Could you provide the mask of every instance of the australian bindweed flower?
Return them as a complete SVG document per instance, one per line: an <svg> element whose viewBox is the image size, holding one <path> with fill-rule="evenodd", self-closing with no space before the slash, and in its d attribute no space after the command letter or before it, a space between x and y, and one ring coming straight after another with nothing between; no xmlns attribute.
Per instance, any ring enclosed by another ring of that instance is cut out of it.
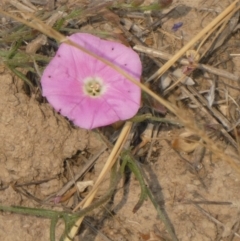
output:
<svg viewBox="0 0 240 241"><path fill-rule="evenodd" d="M135 85L115 70L110 67L99 60L87 54L72 46L62 43L54 57L44 71L41 80L42 92L54 109L72 121L76 125L86 129L90 129L111 124L119 120L125 120L134 116L139 109L140 103L141 91L139 87ZM136 52L120 43L104 40L92 35L84 33L78 33L70 36L69 39L90 51L110 61L114 64L120 67L134 77L139 80L141 75L142 67L140 59Z"/></svg>

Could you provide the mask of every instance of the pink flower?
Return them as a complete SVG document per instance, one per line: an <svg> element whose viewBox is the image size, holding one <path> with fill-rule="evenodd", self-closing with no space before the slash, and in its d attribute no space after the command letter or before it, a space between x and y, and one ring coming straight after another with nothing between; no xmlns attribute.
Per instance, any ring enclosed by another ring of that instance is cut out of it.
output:
<svg viewBox="0 0 240 241"><path fill-rule="evenodd" d="M109 66L89 55L69 45L62 43L56 54L44 71L41 81L43 94L54 109L70 119L76 125L86 129L90 129L111 124L119 120L125 120L134 116L139 109L141 92L140 88L135 85ZM139 56L131 49L119 43L110 41L103 40L93 35L82 33L70 35L70 39L81 46L110 61L124 70L137 79L140 78L142 68Z"/></svg>

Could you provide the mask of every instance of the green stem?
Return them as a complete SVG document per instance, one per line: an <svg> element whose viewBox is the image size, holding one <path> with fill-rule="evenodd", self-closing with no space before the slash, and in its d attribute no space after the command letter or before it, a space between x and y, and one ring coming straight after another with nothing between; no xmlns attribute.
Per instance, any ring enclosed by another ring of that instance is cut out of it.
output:
<svg viewBox="0 0 240 241"><path fill-rule="evenodd" d="M50 218L57 216L61 216L66 213L63 212L55 211L54 211L46 209L28 208L29 207L14 206L10 207L6 206L0 206L0 210L10 212L21 214L37 216L41 217Z"/></svg>
<svg viewBox="0 0 240 241"><path fill-rule="evenodd" d="M75 213L65 212L54 211L46 209L42 209L32 208L17 206L10 207L4 206L0 206L0 210L8 212L10 212L27 215L37 216L51 219L50 234L50 239L51 241L55 241L55 231L56 225L59 219L63 219L65 224L65 230L60 240L63 240L64 237L69 231L75 223L78 218L84 216L90 212L94 209L104 204L112 195L121 176L119 171L117 171L117 164L115 164L112 169L110 180L110 183L108 192L104 195L97 201L88 207L80 211Z"/></svg>
<svg viewBox="0 0 240 241"><path fill-rule="evenodd" d="M136 168L136 165L130 152L130 151L125 150L127 151L123 151L121 157L122 155L123 162L127 164L127 165L134 174L138 181L140 185L141 191L140 195L139 200L135 206L134 206L133 210L134 214L140 208L147 197L146 185L145 184L143 177L139 168Z"/></svg>
<svg viewBox="0 0 240 241"><path fill-rule="evenodd" d="M57 224L58 220L58 216L55 216L51 218L50 234L50 241L55 241L55 228Z"/></svg>
<svg viewBox="0 0 240 241"><path fill-rule="evenodd" d="M158 215L160 219L164 224L166 229L171 237L173 241L178 241L178 239L170 222L164 213L159 206L152 193L148 187L146 185L141 170L137 164L134 158L129 151L126 151L122 153L122 158L126 159L128 161L127 164L128 166L134 174L138 181L139 181L141 188L141 194L138 202L135 206L133 210L133 212L135 212L140 208L147 196L149 197L153 205L157 211Z"/></svg>
<svg viewBox="0 0 240 241"><path fill-rule="evenodd" d="M168 219L166 217L164 213L159 206L152 193L150 190L150 189L147 188L147 194L151 201L157 211L158 215L161 220L165 225L165 226L173 241L178 241L178 239L173 229L172 225Z"/></svg>
<svg viewBox="0 0 240 241"><path fill-rule="evenodd" d="M34 87L33 85L27 77L19 71L8 64L5 63L8 68L16 75L21 79L27 83L31 88L35 88Z"/></svg>

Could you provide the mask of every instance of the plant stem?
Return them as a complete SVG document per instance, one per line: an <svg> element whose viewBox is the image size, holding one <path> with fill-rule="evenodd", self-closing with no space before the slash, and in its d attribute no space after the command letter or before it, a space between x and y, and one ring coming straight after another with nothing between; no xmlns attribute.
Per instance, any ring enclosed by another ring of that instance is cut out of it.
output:
<svg viewBox="0 0 240 241"><path fill-rule="evenodd" d="M172 239L172 241L178 241L178 239L174 231L174 229L170 221L166 216L163 211L159 206L152 193L148 187L146 185L141 170L137 164L134 158L129 151L124 151L126 152L122 154L122 156L126 161L127 159L127 165L134 174L138 181L139 181L141 188L141 193L140 198L138 202L135 206L132 212L136 212L140 207L143 203L147 196L149 197L153 205L157 211L159 217L162 222L164 223L165 227Z"/></svg>

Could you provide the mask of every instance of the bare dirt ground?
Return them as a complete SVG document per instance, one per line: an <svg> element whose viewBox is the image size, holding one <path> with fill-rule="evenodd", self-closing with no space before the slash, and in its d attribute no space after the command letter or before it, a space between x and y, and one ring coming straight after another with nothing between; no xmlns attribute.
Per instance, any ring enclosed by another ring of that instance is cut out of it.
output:
<svg viewBox="0 0 240 241"><path fill-rule="evenodd" d="M74 207L79 197L77 193L58 204L54 203L53 197L73 176L81 171L91 158L105 148L92 168L81 179L95 181L109 154L105 144L96 131L86 131L74 126L65 118L56 113L46 101L39 101L39 95L29 95L26 90L26 85L18 78L12 75L7 68L1 68L0 84L0 204L61 210ZM225 161L218 158L206 148L205 153L197 153L196 148L188 149L191 144L174 142L182 133L188 133L188 129L166 124L153 123L155 136L137 154L139 162L150 189L172 224L179 241L240 241L240 225L239 207L240 177L235 168ZM142 206L135 214L132 211L139 198L140 192L139 182L131 174L127 183L120 181L113 202L95 210L87 216L86 221L75 240L94 241L108 240L117 241L155 241L170 240L163 223L159 218L150 200L146 200ZM233 1L175 0L166 12L172 11L163 18L161 24L142 39L147 45L171 54L175 53L198 33ZM0 240L8 241L27 240L49 241L50 220L42 218L5 212L0 212ZM198 123L210 127L213 140L223 147L222 151L230 156L237 155L237 150L226 138L222 136L213 119L216 119L210 110L208 115L188 99L181 101L176 100L182 93L179 87L166 97L184 109L186 116L194 115ZM217 94L215 107L231 123L239 118L239 82L221 77L216 78ZM239 32L237 29L208 59L206 63L240 77L240 63L239 56L229 56L239 53ZM94 30L119 34L120 30L108 20L99 22L95 19L81 26L81 32ZM210 90L212 84L200 72L190 76L194 79L198 91ZM59 6L66 4L71 8L84 4L88 1L56 1ZM141 53L144 67L143 76L149 78L149 59ZM99 198L108 188L108 178L106 178L98 194ZM64 227L61 221L57 226L56 239L59 240ZM115 132L111 127L101 130L108 137L112 137ZM142 18L138 19L131 20L138 26L145 26ZM239 138L237 130L228 132L235 141ZM172 31L173 25L180 22L184 24L176 32ZM175 117L168 112L166 118L177 121ZM87 189L79 195L84 198L89 190ZM145 1L146 5L154 1ZM2 17L2 24L7 20ZM155 20L147 16L149 21ZM200 51L204 52L204 46Z"/></svg>

